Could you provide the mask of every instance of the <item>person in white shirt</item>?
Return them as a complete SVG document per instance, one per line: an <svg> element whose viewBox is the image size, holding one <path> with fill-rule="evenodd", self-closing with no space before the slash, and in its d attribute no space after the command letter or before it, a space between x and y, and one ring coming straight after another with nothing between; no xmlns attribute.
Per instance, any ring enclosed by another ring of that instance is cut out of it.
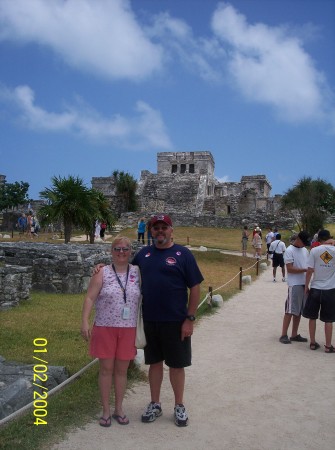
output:
<svg viewBox="0 0 335 450"><path fill-rule="evenodd" d="M267 247L267 254L269 254L268 251L269 253L269 248L271 243L274 239L275 236L273 232L271 227L270 226L269 231L266 235L265 239Z"/></svg>
<svg viewBox="0 0 335 450"><path fill-rule="evenodd" d="M309 340L301 336L298 332L301 316L305 303L305 293L304 295L306 273L307 271L308 251L305 247L309 244L309 234L305 231L300 231L293 244L288 247L285 252L284 257L287 272L288 294L285 304L285 311L282 328L282 334L278 341L284 344L291 344L292 341L301 342L306 342ZM292 337L288 338L288 329L293 316L293 322L291 336Z"/></svg>
<svg viewBox="0 0 335 450"><path fill-rule="evenodd" d="M276 239L270 244L269 251L272 255L273 265L272 263L273 271L273 280L275 283L276 279L276 275L277 267L281 266L282 272L282 281L284 282L286 281L285 276L285 271L284 252L286 251L286 247L285 243L281 240L281 236L278 232Z"/></svg>
<svg viewBox="0 0 335 450"><path fill-rule="evenodd" d="M315 341L316 323L320 313L320 320L324 323L325 339L326 343L324 347L326 353L335 353L335 349L331 343L332 339L333 323L335 320L335 249L334 245L335 241L332 239L328 230L321 230L318 234L318 238L320 245L312 249L308 260L308 268L306 278L305 293L308 295L303 313L304 317L309 318L310 350L317 350L321 346Z"/></svg>

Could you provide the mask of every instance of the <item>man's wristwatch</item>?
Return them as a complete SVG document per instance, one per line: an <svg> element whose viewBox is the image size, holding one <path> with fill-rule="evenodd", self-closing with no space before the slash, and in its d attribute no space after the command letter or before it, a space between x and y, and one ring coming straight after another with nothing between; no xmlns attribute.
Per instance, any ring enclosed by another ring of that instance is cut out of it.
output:
<svg viewBox="0 0 335 450"><path fill-rule="evenodd" d="M191 321L195 321L196 319L194 315L187 315L186 318Z"/></svg>

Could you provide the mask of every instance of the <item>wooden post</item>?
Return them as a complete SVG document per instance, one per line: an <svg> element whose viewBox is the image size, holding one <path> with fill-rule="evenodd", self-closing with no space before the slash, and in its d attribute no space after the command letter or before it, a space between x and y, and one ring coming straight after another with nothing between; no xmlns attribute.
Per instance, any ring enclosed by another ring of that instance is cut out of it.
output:
<svg viewBox="0 0 335 450"><path fill-rule="evenodd" d="M187 236L187 245L189 245L189 236Z"/></svg>
<svg viewBox="0 0 335 450"><path fill-rule="evenodd" d="M213 296L212 292L212 288L210 285L208 289L209 293L209 299L207 303L211 306L212 306L212 294Z"/></svg>
<svg viewBox="0 0 335 450"><path fill-rule="evenodd" d="M240 268L239 281L239 289L242 290L242 274L243 270L241 266Z"/></svg>
<svg viewBox="0 0 335 450"><path fill-rule="evenodd" d="M259 273L259 259L257 259L256 268L256 274L258 277Z"/></svg>

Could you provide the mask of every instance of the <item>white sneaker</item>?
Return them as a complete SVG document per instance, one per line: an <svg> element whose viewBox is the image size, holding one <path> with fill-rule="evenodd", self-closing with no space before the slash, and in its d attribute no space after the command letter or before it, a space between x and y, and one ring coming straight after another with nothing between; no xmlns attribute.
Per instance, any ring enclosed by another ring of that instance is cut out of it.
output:
<svg viewBox="0 0 335 450"><path fill-rule="evenodd" d="M155 421L157 417L161 416L162 414L161 404L160 403L150 402L147 406L146 411L142 414L141 418L142 422L151 422Z"/></svg>
<svg viewBox="0 0 335 450"><path fill-rule="evenodd" d="M188 425L188 416L185 408L183 404L179 404L175 406L174 410L175 424L180 427L183 427Z"/></svg>

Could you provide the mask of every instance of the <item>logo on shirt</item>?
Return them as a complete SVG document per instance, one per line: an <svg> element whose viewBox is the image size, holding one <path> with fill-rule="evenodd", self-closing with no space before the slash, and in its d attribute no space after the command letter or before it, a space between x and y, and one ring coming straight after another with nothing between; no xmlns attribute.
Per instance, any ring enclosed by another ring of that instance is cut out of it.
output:
<svg viewBox="0 0 335 450"><path fill-rule="evenodd" d="M152 255L151 254L149 251L145 256L146 258Z"/></svg>
<svg viewBox="0 0 335 450"><path fill-rule="evenodd" d="M325 264L329 264L329 263L333 258L331 254L327 251L326 251L320 255L320 257L323 261Z"/></svg>
<svg viewBox="0 0 335 450"><path fill-rule="evenodd" d="M166 264L170 266L175 265L177 261L176 260L174 257L168 257L166 260Z"/></svg>
<svg viewBox="0 0 335 450"><path fill-rule="evenodd" d="M180 256L181 254L180 250L179 252L178 250L176 253L177 256Z"/></svg>

